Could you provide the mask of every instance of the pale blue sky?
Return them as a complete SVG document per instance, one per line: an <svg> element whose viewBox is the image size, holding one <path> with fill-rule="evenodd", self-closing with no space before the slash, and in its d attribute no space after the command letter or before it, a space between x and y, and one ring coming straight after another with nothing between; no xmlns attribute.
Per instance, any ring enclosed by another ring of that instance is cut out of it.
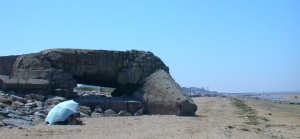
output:
<svg viewBox="0 0 300 139"><path fill-rule="evenodd" d="M192 86L209 88L211 90L222 92L256 92L279 91L300 91L300 0L248 0L192 1L160 0L142 1L138 0L130 1L83 1L69 0L57 1L53 0L49 1L32 0L28 1L4 1L0 2L0 56L31 53L52 48L71 48L117 50L129 50L133 49L151 51L165 62L170 68L170 72L174 79L182 86L188 87Z"/></svg>

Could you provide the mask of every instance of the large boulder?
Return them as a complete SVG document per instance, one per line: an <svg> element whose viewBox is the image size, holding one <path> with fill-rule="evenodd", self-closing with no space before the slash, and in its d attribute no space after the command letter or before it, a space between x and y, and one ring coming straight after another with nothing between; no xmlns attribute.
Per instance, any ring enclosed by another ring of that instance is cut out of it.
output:
<svg viewBox="0 0 300 139"><path fill-rule="evenodd" d="M172 114L182 116L194 115L197 109L197 106L193 101L183 90L168 73L163 70L158 70L158 71L152 74L147 78L146 78L145 82L138 92L137 90L132 96L140 100L145 103L146 107L146 113L157 114Z"/></svg>

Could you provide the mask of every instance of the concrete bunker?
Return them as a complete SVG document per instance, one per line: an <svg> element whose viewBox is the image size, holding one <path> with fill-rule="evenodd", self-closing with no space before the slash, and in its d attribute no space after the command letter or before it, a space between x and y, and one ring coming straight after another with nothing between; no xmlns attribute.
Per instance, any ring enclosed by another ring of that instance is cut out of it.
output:
<svg viewBox="0 0 300 139"><path fill-rule="evenodd" d="M165 114L188 115L193 115L198 108L191 99L186 95L182 89L169 74L169 69L160 58L156 57L153 53L149 52L133 50L129 51L90 50L82 49L51 49L35 53L12 57L8 66L3 66L8 70L0 70L0 79L0 89L6 91L12 90L19 93L24 93L28 92L46 95L55 95L67 98L78 98L78 94L73 91L77 84L86 84L116 88L111 95L116 98L122 96L133 97L139 100L150 114ZM146 79L155 73L157 73L152 80ZM0 58L0 63L8 58ZM96 98L92 101L100 100ZM150 91L154 88L155 91ZM177 107L179 103L180 107ZM165 78L165 80L160 79Z"/></svg>

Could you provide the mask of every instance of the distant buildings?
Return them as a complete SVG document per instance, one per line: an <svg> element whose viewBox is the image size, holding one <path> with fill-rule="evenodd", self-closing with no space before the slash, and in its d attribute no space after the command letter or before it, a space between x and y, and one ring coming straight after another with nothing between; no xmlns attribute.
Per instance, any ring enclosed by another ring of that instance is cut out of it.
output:
<svg viewBox="0 0 300 139"><path fill-rule="evenodd" d="M202 97L206 96L211 97L216 96L218 92L214 91L210 91L203 88L202 86L202 88L192 87L187 88L189 87L183 87L183 89L189 96L194 97Z"/></svg>

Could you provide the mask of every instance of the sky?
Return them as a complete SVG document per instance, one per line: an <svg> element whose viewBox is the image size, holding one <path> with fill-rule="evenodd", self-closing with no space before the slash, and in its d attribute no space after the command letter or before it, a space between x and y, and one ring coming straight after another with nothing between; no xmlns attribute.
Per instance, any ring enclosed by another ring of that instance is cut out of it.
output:
<svg viewBox="0 0 300 139"><path fill-rule="evenodd" d="M0 56L25 54L39 52L46 49L61 48L70 48L112 50L126 51L131 49L150 51L160 58L170 69L171 76L183 87L203 87L209 90L230 93L253 92L269 92L300 91L300 0L295 0L202 0L190 0L186 1L176 0L153 0L149 1L131 0L127 1L121 0L104 1L98 0L81 1L73 0L60 1L56 0L47 1L33 0L28 1L16 0L4 1L0 2Z"/></svg>

